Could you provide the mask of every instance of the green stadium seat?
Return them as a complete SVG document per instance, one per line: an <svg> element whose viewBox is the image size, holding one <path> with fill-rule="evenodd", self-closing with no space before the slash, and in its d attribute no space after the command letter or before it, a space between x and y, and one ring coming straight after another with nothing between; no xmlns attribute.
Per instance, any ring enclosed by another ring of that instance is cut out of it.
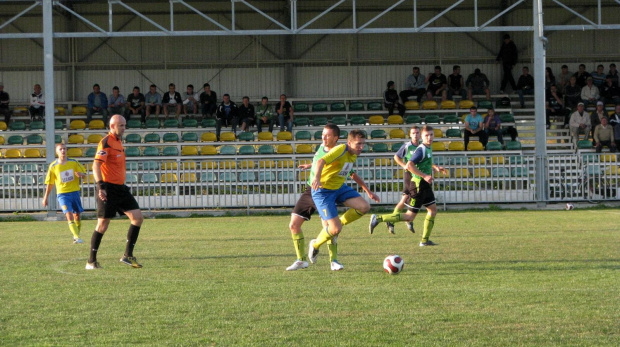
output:
<svg viewBox="0 0 620 347"><path fill-rule="evenodd" d="M345 116L336 116L331 119L331 123L341 126L343 126L347 125L347 120Z"/></svg>
<svg viewBox="0 0 620 347"><path fill-rule="evenodd" d="M13 135L8 138L7 143L10 145L23 145L24 141L24 140L23 136L19 135Z"/></svg>
<svg viewBox="0 0 620 347"><path fill-rule="evenodd" d="M317 140L321 140L322 138L322 131L320 130L316 130L318 131L315 131L314 135L314 139Z"/></svg>
<svg viewBox="0 0 620 347"><path fill-rule="evenodd" d="M450 114L444 116L443 121L445 123L459 123L460 119L456 114Z"/></svg>
<svg viewBox="0 0 620 347"><path fill-rule="evenodd" d="M164 148L162 154L165 156L177 156L179 155L179 151L177 147L171 146L169 146Z"/></svg>
<svg viewBox="0 0 620 347"><path fill-rule="evenodd" d="M54 122L55 130L63 130L64 128L65 123L60 120L55 120Z"/></svg>
<svg viewBox="0 0 620 347"><path fill-rule="evenodd" d="M394 143L392 143L391 147L391 151L393 152L397 152L403 144L404 143L396 142Z"/></svg>
<svg viewBox="0 0 620 347"><path fill-rule="evenodd" d="M599 162L600 156L596 154L592 153L587 153L582 155L582 161L585 163L594 163Z"/></svg>
<svg viewBox="0 0 620 347"><path fill-rule="evenodd" d="M219 181L222 182L235 182L237 181L237 177L236 173L227 171L223 172L219 175Z"/></svg>
<svg viewBox="0 0 620 347"><path fill-rule="evenodd" d="M10 187L16 185L15 178L12 176L0 176L0 186Z"/></svg>
<svg viewBox="0 0 620 347"><path fill-rule="evenodd" d="M523 157L521 156L510 156L509 159L509 164L515 165L516 164L522 164L523 162Z"/></svg>
<svg viewBox="0 0 620 347"><path fill-rule="evenodd" d="M255 182L256 180L256 173L254 172L250 172L244 171L239 174L239 182Z"/></svg>
<svg viewBox="0 0 620 347"><path fill-rule="evenodd" d="M7 163L2 165L2 171L3 173L12 172L19 172L20 170L19 166L16 164L11 163Z"/></svg>
<svg viewBox="0 0 620 347"><path fill-rule="evenodd" d="M156 147L146 147L143 152L143 155L146 156L159 156L160 152L158 148Z"/></svg>
<svg viewBox="0 0 620 347"><path fill-rule="evenodd" d="M132 133L134 134L128 134L125 139L126 143L140 143L142 142L142 138L140 134Z"/></svg>
<svg viewBox="0 0 620 347"><path fill-rule="evenodd" d="M325 103L314 103L312 106L312 112L324 112L328 110L327 108L327 104Z"/></svg>
<svg viewBox="0 0 620 347"><path fill-rule="evenodd" d="M261 145L258 149L258 153L262 155L270 155L275 153L274 147L271 145Z"/></svg>
<svg viewBox="0 0 620 347"><path fill-rule="evenodd" d="M268 172L260 171L258 174L258 181L261 182L271 182L276 180L276 177L274 173L272 172Z"/></svg>
<svg viewBox="0 0 620 347"><path fill-rule="evenodd" d="M163 127L166 128L178 128L179 126L179 121L176 119L165 119Z"/></svg>
<svg viewBox="0 0 620 347"><path fill-rule="evenodd" d="M198 134L194 132L186 132L188 133L183 133L181 138L183 142L198 142Z"/></svg>
<svg viewBox="0 0 620 347"><path fill-rule="evenodd" d="M239 155L253 155L255 154L255 150L254 146L250 145L243 145L239 147Z"/></svg>
<svg viewBox="0 0 620 347"><path fill-rule="evenodd" d="M204 128L211 127L215 127L216 125L216 120L214 119L208 118L210 119L203 119L201 122L201 126Z"/></svg>
<svg viewBox="0 0 620 347"><path fill-rule="evenodd" d="M97 148L95 147L88 147L84 155L86 157L92 158L95 157Z"/></svg>
<svg viewBox="0 0 620 347"><path fill-rule="evenodd" d="M177 133L165 133L163 136L163 141L164 143L175 142L179 142L179 137Z"/></svg>
<svg viewBox="0 0 620 347"><path fill-rule="evenodd" d="M443 166L448 165L448 161L447 157L443 156L433 156L433 164Z"/></svg>
<svg viewBox="0 0 620 347"><path fill-rule="evenodd" d="M304 131L299 131L295 132L295 139L298 140L311 140L312 138L312 134L308 131L302 130Z"/></svg>
<svg viewBox="0 0 620 347"><path fill-rule="evenodd" d="M147 143L158 143L160 142L160 138L159 134L155 133L149 133L151 134L146 134L144 137L144 142Z"/></svg>
<svg viewBox="0 0 620 347"><path fill-rule="evenodd" d="M348 137L348 131L344 130L340 130L339 140L340 139L347 139Z"/></svg>
<svg viewBox="0 0 620 347"><path fill-rule="evenodd" d="M156 173L146 173L142 175L141 180L142 183L148 183L152 184L159 183L159 179Z"/></svg>
<svg viewBox="0 0 620 347"><path fill-rule="evenodd" d="M380 170L375 170L374 174L374 178L377 179L382 179L384 180L391 179L393 176L392 170L384 169L378 169Z"/></svg>
<svg viewBox="0 0 620 347"><path fill-rule="evenodd" d="M358 166L367 167L373 165L374 165L374 160L370 159L372 158L362 157L358 157L356 164Z"/></svg>
<svg viewBox="0 0 620 347"><path fill-rule="evenodd" d="M344 103L345 102L335 102L337 103L332 103L330 106L330 110L334 112L339 112L346 111L346 107Z"/></svg>
<svg viewBox="0 0 620 347"><path fill-rule="evenodd" d="M254 136L253 132L243 132L239 134L238 139L241 141L254 141Z"/></svg>
<svg viewBox="0 0 620 347"><path fill-rule="evenodd" d="M277 180L280 181L296 181L296 176L294 171L286 170L288 171L279 171L277 174Z"/></svg>
<svg viewBox="0 0 620 347"><path fill-rule="evenodd" d="M186 118L184 118L182 122L184 128L196 128L198 125L198 123L196 119Z"/></svg>
<svg viewBox="0 0 620 347"><path fill-rule="evenodd" d="M361 177L364 181L368 181L373 179L373 174L372 170L368 169L364 169L356 171L356 174Z"/></svg>
<svg viewBox="0 0 620 347"><path fill-rule="evenodd" d="M23 164L21 167L21 171L24 172L39 172L39 167L37 164L31 163L26 163L28 164Z"/></svg>
<svg viewBox="0 0 620 347"><path fill-rule="evenodd" d="M436 124L440 123L440 116L435 114L428 114L430 115L425 115L424 120L424 122L428 124L433 123L431 124Z"/></svg>
<svg viewBox="0 0 620 347"><path fill-rule="evenodd" d="M314 117L313 120L313 126L323 126L327 124L328 122L328 121L327 117Z"/></svg>
<svg viewBox="0 0 620 347"><path fill-rule="evenodd" d="M422 122L422 120L420 116L418 115L408 115L405 120L405 123L408 124L421 124Z"/></svg>
<svg viewBox="0 0 620 347"><path fill-rule="evenodd" d="M131 120L127 121L126 127L129 129L140 129L142 126L142 124L140 120L136 119L129 119Z"/></svg>
<svg viewBox="0 0 620 347"><path fill-rule="evenodd" d="M498 151L502 150L502 145L501 143L496 141L492 141L487 143L487 147L486 149L490 151Z"/></svg>
<svg viewBox="0 0 620 347"><path fill-rule="evenodd" d="M26 123L22 121L13 121L13 122L9 124L9 129L15 131L22 131L26 130Z"/></svg>
<svg viewBox="0 0 620 347"><path fill-rule="evenodd" d="M220 153L218 154L225 155L235 155L237 152L236 147L232 145L225 145L220 147Z"/></svg>
<svg viewBox="0 0 620 347"><path fill-rule="evenodd" d="M593 146L592 141L588 140L579 140L577 143L577 148L580 149L589 149L593 148Z"/></svg>
<svg viewBox="0 0 620 347"><path fill-rule="evenodd" d="M294 107L294 112L307 112L309 111L309 107L307 103L294 103L293 109Z"/></svg>
<svg viewBox="0 0 620 347"><path fill-rule="evenodd" d="M31 135L30 135L26 138L26 142L28 145L35 144L42 144L43 142L43 138L41 135L33 134Z"/></svg>
<svg viewBox="0 0 620 347"><path fill-rule="evenodd" d="M493 168L491 171L491 176L494 177L510 177L510 172L508 168L503 167L499 167L497 168Z"/></svg>
<svg viewBox="0 0 620 347"><path fill-rule="evenodd" d="M137 174L127 173L126 176L126 182L127 184L131 184L138 183L139 182Z"/></svg>
<svg viewBox="0 0 620 347"><path fill-rule="evenodd" d="M310 125L310 121L309 118L305 117L295 117L293 122L295 126L308 126Z"/></svg>
<svg viewBox="0 0 620 347"><path fill-rule="evenodd" d="M135 171L139 170L139 161L126 161L126 170L129 171Z"/></svg>
<svg viewBox="0 0 620 347"><path fill-rule="evenodd" d="M381 102L369 102L367 106L367 110L372 111L379 111L383 110L383 106Z"/></svg>
<svg viewBox="0 0 620 347"><path fill-rule="evenodd" d="M512 169L511 174L512 177L526 177L530 174L529 173L527 168L518 167Z"/></svg>
<svg viewBox="0 0 620 347"><path fill-rule="evenodd" d="M484 100L480 100L482 101L478 101L478 105L477 107L481 109L488 109L493 108L493 104L492 101Z"/></svg>
<svg viewBox="0 0 620 347"><path fill-rule="evenodd" d="M506 144L506 150L521 150L522 148L521 143L518 141L507 141Z"/></svg>
<svg viewBox="0 0 620 347"><path fill-rule="evenodd" d="M146 128L159 128L160 126L160 121L157 119L147 119L145 123Z"/></svg>
<svg viewBox="0 0 620 347"><path fill-rule="evenodd" d="M57 134L56 133L54 137L55 141L55 144L63 143L61 142L63 141L61 135Z"/></svg>
<svg viewBox="0 0 620 347"><path fill-rule="evenodd" d="M448 129L445 134L447 138L460 138L461 136L461 130L459 129Z"/></svg>
<svg viewBox="0 0 620 347"><path fill-rule="evenodd" d="M200 177L200 181L203 182L216 182L217 180L217 176L212 172L201 172Z"/></svg>
<svg viewBox="0 0 620 347"><path fill-rule="evenodd" d="M466 157L460 156L458 157L451 157L450 160L450 165L468 165L468 158Z"/></svg>
<svg viewBox="0 0 620 347"><path fill-rule="evenodd" d="M390 151L389 150L389 148L387 144L385 143L374 143L372 146L372 151L376 153L381 153Z"/></svg>
<svg viewBox="0 0 620 347"><path fill-rule="evenodd" d="M387 134L385 130L381 129L374 129L376 130L372 130L371 133L370 137L373 139L380 138L386 139L387 138Z"/></svg>
<svg viewBox="0 0 620 347"><path fill-rule="evenodd" d="M45 123L42 121L32 121L30 124L30 130L44 130L45 128Z"/></svg>
<svg viewBox="0 0 620 347"><path fill-rule="evenodd" d="M160 164L156 161L143 161L142 164L142 169L145 170L159 170L160 168Z"/></svg>
<svg viewBox="0 0 620 347"><path fill-rule="evenodd" d="M365 117L363 116L353 116L350 120L350 124L353 125L365 125L366 123L367 122Z"/></svg>
<svg viewBox="0 0 620 347"><path fill-rule="evenodd" d="M349 106L349 111L364 111L364 104L361 102L351 102Z"/></svg>
<svg viewBox="0 0 620 347"><path fill-rule="evenodd" d="M499 117L500 117L500 121L504 123L513 123L515 122L514 117L512 114L500 114Z"/></svg>
<svg viewBox="0 0 620 347"><path fill-rule="evenodd" d="M139 147L126 147L125 150L125 155L128 157L138 157L141 155ZM146 153L146 149L145 151L145 155L147 155ZM158 155L157 153L156 155Z"/></svg>

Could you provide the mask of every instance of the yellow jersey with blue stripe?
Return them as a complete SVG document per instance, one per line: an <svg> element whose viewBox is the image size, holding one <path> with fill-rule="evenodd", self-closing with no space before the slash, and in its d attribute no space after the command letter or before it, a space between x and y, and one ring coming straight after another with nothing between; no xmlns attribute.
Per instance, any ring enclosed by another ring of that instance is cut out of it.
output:
<svg viewBox="0 0 620 347"><path fill-rule="evenodd" d="M66 163L62 164L57 160L51 163L48 170L45 181L45 184L55 184L58 195L59 194L72 192L80 190L79 178L74 174L77 172L86 173L84 166L74 159L68 158Z"/></svg>
<svg viewBox="0 0 620 347"><path fill-rule="evenodd" d="M353 166L356 160L357 155L349 153L347 144L342 144L335 147L322 157L325 162L321 175L321 185L324 189L337 190L343 185L346 179L353 171Z"/></svg>

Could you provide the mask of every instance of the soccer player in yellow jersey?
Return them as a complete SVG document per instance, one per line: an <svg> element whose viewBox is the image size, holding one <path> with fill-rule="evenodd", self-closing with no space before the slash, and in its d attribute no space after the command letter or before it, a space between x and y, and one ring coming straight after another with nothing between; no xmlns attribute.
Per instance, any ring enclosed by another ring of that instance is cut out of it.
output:
<svg viewBox="0 0 620 347"><path fill-rule="evenodd" d="M48 198L54 186L56 187L57 199L62 211L65 215L67 219L71 233L73 234L74 244L79 244L84 243L80 237L81 224L80 215L83 211L80 198L80 185L79 178L85 177L85 169L77 160L67 157L67 152L66 145L61 143L56 145L56 152L58 159L52 162L49 167L45 180L46 188L45 194L42 200L42 204L45 208L48 204Z"/></svg>
<svg viewBox="0 0 620 347"><path fill-rule="evenodd" d="M311 182L312 192L312 197L320 216L326 225L315 239L311 240L309 246L308 258L311 263L316 263L319 249L322 245L331 240L332 244L337 244L337 237L341 231L343 224L348 224L360 218L370 210L370 204L361 197L359 193L345 184L346 177L352 175L352 169L357 157L361 153L365 143L365 134L360 130L352 130L348 136L347 143L335 147L313 164L312 171L314 176ZM342 270L343 266L337 261L337 251L332 250L331 259L331 269L335 271ZM368 189L360 177L360 185L371 199L378 202L380 198ZM350 208L342 217L338 218L337 204L342 204Z"/></svg>

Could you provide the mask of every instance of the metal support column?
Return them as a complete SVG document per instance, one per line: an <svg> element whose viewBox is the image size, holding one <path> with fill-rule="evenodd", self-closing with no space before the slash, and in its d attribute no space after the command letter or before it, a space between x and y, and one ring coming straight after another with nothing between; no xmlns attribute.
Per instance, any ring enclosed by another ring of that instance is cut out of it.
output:
<svg viewBox="0 0 620 347"><path fill-rule="evenodd" d="M536 200L539 205L545 205L547 198L547 164L546 166L547 155L546 144L547 140L546 136L545 105L545 86L546 48L547 40L544 36L542 4L543 0L534 0L533 9L533 37L534 69L535 93L534 97L535 105L535 134L536 144L535 151L536 159L535 163L536 167Z"/></svg>
<svg viewBox="0 0 620 347"><path fill-rule="evenodd" d="M55 111L54 96L54 67L53 44L53 19L52 0L44 0L42 4L43 22L44 73L45 112L46 158L46 163L49 164L55 159L55 153L54 149L55 145L55 130L54 117ZM56 208L56 196L53 192L49 199L48 210L48 216L55 214Z"/></svg>

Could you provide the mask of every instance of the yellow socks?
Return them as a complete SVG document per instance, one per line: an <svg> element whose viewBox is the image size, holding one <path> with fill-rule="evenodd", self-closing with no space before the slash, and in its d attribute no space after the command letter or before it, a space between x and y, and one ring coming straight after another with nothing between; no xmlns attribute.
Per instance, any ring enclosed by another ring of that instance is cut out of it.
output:
<svg viewBox="0 0 620 347"><path fill-rule="evenodd" d="M305 241L303 233L299 233L297 234L292 234L292 237L298 261L299 260L306 261L306 256Z"/></svg>
<svg viewBox="0 0 620 347"><path fill-rule="evenodd" d="M333 236L324 228L323 228L317 237L315 242L314 245L315 249L317 249L322 245L333 238Z"/></svg>
<svg viewBox="0 0 620 347"><path fill-rule="evenodd" d="M422 238L422 242L426 242L429 240L431 232L434 226L434 222L435 218L434 216L427 215L425 219L424 225L424 229Z"/></svg>
<svg viewBox="0 0 620 347"><path fill-rule="evenodd" d="M330 262L337 260L338 252L338 247L337 242L338 236L334 236L331 240L327 241L327 245L329 253Z"/></svg>
<svg viewBox="0 0 620 347"><path fill-rule="evenodd" d="M74 239L75 239L79 238L79 234L80 234L79 230L75 223L72 221L73 222L68 222L69 228L71 232L73 235Z"/></svg>
<svg viewBox="0 0 620 347"><path fill-rule="evenodd" d="M79 234L81 231L81 220L76 220L78 219L74 220L75 225L77 226L78 232Z"/></svg>
<svg viewBox="0 0 620 347"><path fill-rule="evenodd" d="M362 213L354 209L348 209L340 218L341 224L344 225L350 224L356 220L360 219L363 215Z"/></svg>

